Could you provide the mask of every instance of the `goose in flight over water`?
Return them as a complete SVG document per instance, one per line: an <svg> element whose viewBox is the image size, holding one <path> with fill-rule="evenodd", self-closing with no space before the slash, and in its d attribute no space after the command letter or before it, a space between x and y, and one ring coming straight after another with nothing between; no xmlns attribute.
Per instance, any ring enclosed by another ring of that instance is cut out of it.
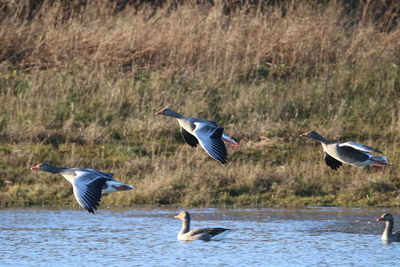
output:
<svg viewBox="0 0 400 267"><path fill-rule="evenodd" d="M314 131L310 131L299 135L306 137L319 141L322 145L325 153L324 158L326 163L331 169L336 170L344 163L356 166L363 166L370 165L375 168L380 169L389 164L387 158L383 156L375 156L370 153L374 153L373 152L382 154L382 152L378 150L371 147L359 144L355 142L347 142L343 143L333 142L326 139Z"/></svg>
<svg viewBox="0 0 400 267"><path fill-rule="evenodd" d="M173 117L177 119L179 123L180 127L180 131L184 139L190 146L195 147L199 144L208 154L216 160L223 164L227 164L227 150L223 141L228 142L236 148L238 147L238 143L234 140L228 136L223 133L224 129L217 126L216 122L189 117L186 117L170 109L166 108L156 113L158 115L163 115Z"/></svg>
<svg viewBox="0 0 400 267"><path fill-rule="evenodd" d="M218 241L223 239L228 233L232 231L231 229L219 228L205 228L190 230L190 214L186 211L182 211L177 215L173 217L182 220L182 227L180 231L177 236L177 239L183 241L192 241L196 240L211 241Z"/></svg>
<svg viewBox="0 0 400 267"><path fill-rule="evenodd" d="M38 170L55 174L60 174L72 184L75 197L80 206L84 208L89 212L94 214L94 210L97 210L102 195L114 192L130 190L134 188L133 186L123 184L113 179L113 174L90 169L78 168L61 168L53 166L48 163L41 163L30 168L33 170Z"/></svg>
<svg viewBox="0 0 400 267"><path fill-rule="evenodd" d="M394 233L392 232L393 230L394 222L392 214L387 213L385 214L375 220L378 221L385 221L385 228L381 238L383 241L400 242L400 231L398 231Z"/></svg>

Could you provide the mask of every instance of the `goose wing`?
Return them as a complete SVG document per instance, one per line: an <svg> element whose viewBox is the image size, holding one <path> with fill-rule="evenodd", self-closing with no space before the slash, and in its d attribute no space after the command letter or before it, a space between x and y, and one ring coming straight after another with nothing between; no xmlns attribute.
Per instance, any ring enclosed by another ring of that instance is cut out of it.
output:
<svg viewBox="0 0 400 267"><path fill-rule="evenodd" d="M214 121L208 121L204 120L205 122L210 124L215 127L218 127L217 123Z"/></svg>
<svg viewBox="0 0 400 267"><path fill-rule="evenodd" d="M351 164L355 163L359 163L367 161L371 156L369 153L355 148L351 146L339 146L338 145L337 150L339 157L343 162Z"/></svg>
<svg viewBox="0 0 400 267"><path fill-rule="evenodd" d="M222 140L223 128L216 127L208 123L200 122L194 122L196 127L193 132L193 134L197 139L202 148L212 157L218 161L223 164L227 164L227 150L223 141Z"/></svg>
<svg viewBox="0 0 400 267"><path fill-rule="evenodd" d="M347 142L337 145L340 147L351 147L358 150L365 152L374 152L382 154L382 152L381 151L368 146L362 145L355 142Z"/></svg>
<svg viewBox="0 0 400 267"><path fill-rule="evenodd" d="M90 172L76 171L76 175L72 182L74 195L76 199L80 205L91 213L94 213L94 209L96 211L100 201L102 189L106 182L112 180L108 177L100 176L95 173Z"/></svg>
<svg viewBox="0 0 400 267"><path fill-rule="evenodd" d="M114 175L113 173L104 172L93 169L78 168L74 169L76 173L78 171L82 172L86 172L91 173L95 175L98 175L99 177L103 177L112 179Z"/></svg>
<svg viewBox="0 0 400 267"><path fill-rule="evenodd" d="M194 238L194 236L198 236L200 235L199 239L207 241L211 240L211 238L215 237L215 236L220 234L229 230L230 229L220 228L203 228L199 229L196 229L191 231L191 234Z"/></svg>
<svg viewBox="0 0 400 267"><path fill-rule="evenodd" d="M192 147L196 147L199 142L196 137L191 134L187 131L181 126L180 127L180 131L183 137L187 144L188 144Z"/></svg>
<svg viewBox="0 0 400 267"><path fill-rule="evenodd" d="M327 153L325 153L324 156L324 158L326 165L330 167L331 169L336 170L338 169L343 165L342 162L339 161L332 157Z"/></svg>

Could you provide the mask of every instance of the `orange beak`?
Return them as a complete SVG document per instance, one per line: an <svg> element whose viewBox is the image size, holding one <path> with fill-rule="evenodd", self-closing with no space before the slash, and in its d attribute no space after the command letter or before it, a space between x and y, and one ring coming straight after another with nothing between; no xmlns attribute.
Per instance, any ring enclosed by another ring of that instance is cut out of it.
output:
<svg viewBox="0 0 400 267"><path fill-rule="evenodd" d="M161 110L155 113L157 115L162 115L163 114L163 110Z"/></svg>
<svg viewBox="0 0 400 267"><path fill-rule="evenodd" d="M32 170L39 170L40 169L39 165L37 165L30 168Z"/></svg>
<svg viewBox="0 0 400 267"><path fill-rule="evenodd" d="M383 217L380 217L375 220L377 221L382 221L383 219Z"/></svg>
<svg viewBox="0 0 400 267"><path fill-rule="evenodd" d="M174 216L174 218L179 218L179 215L175 215L177 216Z"/></svg>

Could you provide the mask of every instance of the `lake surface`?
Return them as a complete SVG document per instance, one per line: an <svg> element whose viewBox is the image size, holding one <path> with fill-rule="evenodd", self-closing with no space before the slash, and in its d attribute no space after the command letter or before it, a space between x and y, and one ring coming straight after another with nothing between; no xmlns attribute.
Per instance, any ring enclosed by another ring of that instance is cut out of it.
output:
<svg viewBox="0 0 400 267"><path fill-rule="evenodd" d="M209 227L222 227L236 229L222 241L206 242L201 241L187 242L177 241L176 237L181 225L180 221L173 218L180 210L174 209L102 209L94 215L82 210L9 209L0 209L0 266L189 266L355 266L400 266L400 243L384 243L379 239L385 224L374 220L385 212L391 212L400 224L400 208L385 209L329 208L247 209L197 209L189 210L192 216L192 228Z"/></svg>

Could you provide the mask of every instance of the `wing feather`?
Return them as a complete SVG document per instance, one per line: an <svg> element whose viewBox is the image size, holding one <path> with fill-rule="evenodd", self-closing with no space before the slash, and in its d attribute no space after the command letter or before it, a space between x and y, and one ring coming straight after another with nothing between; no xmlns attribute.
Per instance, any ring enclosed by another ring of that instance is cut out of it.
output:
<svg viewBox="0 0 400 267"><path fill-rule="evenodd" d="M192 147L196 147L199 142L196 137L191 134L187 131L181 126L180 125L180 130L181 134L186 142L188 144Z"/></svg>
<svg viewBox="0 0 400 267"><path fill-rule="evenodd" d="M342 162L339 161L329 155L330 154L325 153L324 156L324 158L326 165L330 167L331 169L336 170L338 169L343 165Z"/></svg>
<svg viewBox="0 0 400 267"><path fill-rule="evenodd" d="M220 228L204 228L200 229L196 229L191 231L191 236L196 237L194 236L199 236L199 238L200 240L209 241L214 237L218 235L227 231L231 231L230 229Z"/></svg>
<svg viewBox="0 0 400 267"><path fill-rule="evenodd" d="M106 182L110 180L108 177L102 177L90 172L84 172L78 171L76 176L72 182L73 187L73 191L76 199L80 205L91 213L94 213L94 210L97 210L101 197L101 192L103 187Z"/></svg>
<svg viewBox="0 0 400 267"><path fill-rule="evenodd" d="M196 127L192 134L197 138L202 148L212 157L218 161L223 164L227 164L227 150L223 141L222 140L223 128L216 127L207 123L199 122L195 122Z"/></svg>
<svg viewBox="0 0 400 267"><path fill-rule="evenodd" d="M365 152L374 152L382 154L382 152L381 151L368 146L362 145L355 142L344 142L346 143L341 143L337 146L342 147L351 147L358 150Z"/></svg>

